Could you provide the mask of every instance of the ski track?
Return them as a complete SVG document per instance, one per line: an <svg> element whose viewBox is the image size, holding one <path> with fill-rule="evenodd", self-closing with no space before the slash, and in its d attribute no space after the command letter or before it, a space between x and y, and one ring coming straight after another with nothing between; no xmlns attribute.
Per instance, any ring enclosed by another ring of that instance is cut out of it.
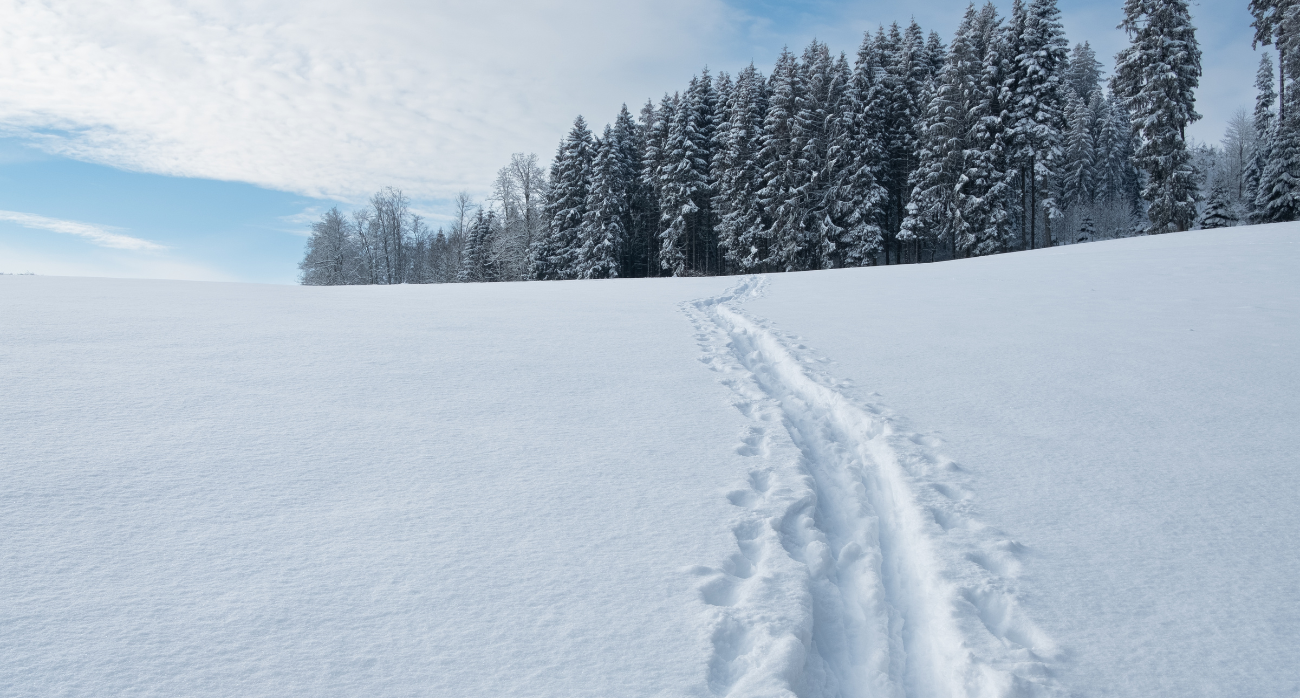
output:
<svg viewBox="0 0 1300 698"><path fill-rule="evenodd" d="M844 386L813 368L827 362L793 338L782 336L736 309L736 303L763 294L767 278L751 275L721 295L682 305L696 328L703 361L733 390L735 407L752 421L735 450L755 461L747 480L725 495L738 511L733 529L737 551L719 566L694 566L701 597L713 614L708 685L719 696L797 696L801 698L928 698L1057 695L1059 691L1047 663L1058 655L1054 644L1019 611L1015 579L1023 547L975 519L960 467L935 452L940 439L903 430L898 419L879 406L857 403L842 393Z"/></svg>

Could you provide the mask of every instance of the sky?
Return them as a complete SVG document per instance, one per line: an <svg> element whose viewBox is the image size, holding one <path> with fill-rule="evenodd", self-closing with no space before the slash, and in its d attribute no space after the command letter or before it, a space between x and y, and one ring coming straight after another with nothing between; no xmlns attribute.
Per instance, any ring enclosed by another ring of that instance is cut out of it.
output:
<svg viewBox="0 0 1300 698"><path fill-rule="evenodd" d="M460 190L485 199L495 173L514 152L536 152L546 163L578 113L599 130L625 102L632 108L684 86L703 67L734 72L752 61L766 74L784 45L799 50L815 37L852 56L865 29L912 18L949 40L969 0L898 2L687 0L560 1L330 0L0 0L0 273L161 278L294 283L310 223L331 206L356 207L384 185L401 188L435 227L450 213L450 199ZM1189 130L1193 138L1217 143L1232 112L1251 108L1258 53L1252 50L1246 0L1216 0L1191 6L1205 60L1197 107L1205 118ZM1127 40L1118 25L1123 0L1059 0L1070 43L1089 41L1108 67Z"/></svg>

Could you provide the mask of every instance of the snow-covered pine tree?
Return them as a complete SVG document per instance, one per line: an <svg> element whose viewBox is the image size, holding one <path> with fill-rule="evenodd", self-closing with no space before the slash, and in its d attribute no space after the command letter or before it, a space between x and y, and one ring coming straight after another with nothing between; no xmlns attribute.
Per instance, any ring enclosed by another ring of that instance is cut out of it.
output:
<svg viewBox="0 0 1300 698"><path fill-rule="evenodd" d="M1065 82L1069 89L1086 103L1090 102L1094 93L1100 89L1100 79L1102 64L1097 60L1095 52L1087 41L1082 44L1076 44L1071 52L1065 74Z"/></svg>
<svg viewBox="0 0 1300 698"><path fill-rule="evenodd" d="M796 186L789 201L790 223L773 252L778 263L787 270L803 270L823 267L821 256L833 254L839 231L825 228L823 200L828 182L824 179L827 154L827 122L838 96L831 93L834 88L833 63L827 45L815 40L805 50L798 66L802 88L796 92L791 148L793 154L791 176Z"/></svg>
<svg viewBox="0 0 1300 698"><path fill-rule="evenodd" d="M626 243L628 210L627 179L620 156L620 144L611 125L606 127L603 135L596 140L592 176L586 204L586 210L579 236L579 244L574 256L573 277L583 279L618 278L622 249Z"/></svg>
<svg viewBox="0 0 1300 698"><path fill-rule="evenodd" d="M1213 185L1199 224L1202 229L1209 229L1235 226L1237 222L1237 215L1233 212L1228 187L1221 182L1217 182Z"/></svg>
<svg viewBox="0 0 1300 698"><path fill-rule="evenodd" d="M1262 212L1256 204L1263 174L1272 151L1271 147L1276 123L1273 109L1277 96L1273 88L1273 68L1270 56L1266 53L1262 56L1256 79L1257 98L1254 114L1254 124L1256 132L1256 147L1250 155L1243 175L1245 182L1245 198L1248 220L1258 223L1265 221Z"/></svg>
<svg viewBox="0 0 1300 698"><path fill-rule="evenodd" d="M885 163L879 178L887 193L887 203L882 220L885 238L885 262L889 264L891 249L895 264L903 261L903 246L898 238L911 194L910 175L916 169L918 154L918 126L924 111L929 76L929 62L925 57L923 37L920 27L913 21L905 34L896 23L891 25L888 34L881 30L875 42L879 56L878 63L883 70L880 99L875 100L881 126L881 144Z"/></svg>
<svg viewBox="0 0 1300 698"><path fill-rule="evenodd" d="M1285 35L1288 28L1286 18L1297 4L1296 0L1250 0L1248 8L1255 20L1252 25L1255 29L1254 46L1276 44L1279 52L1278 80L1279 118L1284 117L1288 109L1289 97L1287 88L1288 78L1292 73L1288 59L1288 48L1293 48L1294 41L1287 41Z"/></svg>
<svg viewBox="0 0 1300 698"><path fill-rule="evenodd" d="M714 83L706 66L688 94L693 120L693 170L700 183L692 200L699 210L692 222L691 236L689 242L690 268L696 273L715 274L719 266L720 257L714 228L716 223L712 207L712 199L714 183L711 168L714 151L717 145L718 97Z"/></svg>
<svg viewBox="0 0 1300 698"><path fill-rule="evenodd" d="M868 31L858 52L852 76L840 105L840 131L832 158L836 161L833 185L838 191L837 195L846 205L838 251L842 265L851 267L872 265L883 248L883 233L879 225L887 200L887 193L877 180L884 165L880 111L880 103L888 95L881 81L882 71L878 62L879 54Z"/></svg>
<svg viewBox="0 0 1300 698"><path fill-rule="evenodd" d="M645 210L640 212L644 217L640 222L640 236L644 238L643 250L645 277L657 276L660 271L658 256L661 215L658 184L658 171L662 148L666 134L661 109L656 109L653 100L648 99L640 113L637 126L640 133L641 159L636 170L640 193L644 200ZM665 94L660 107L669 103L669 96Z"/></svg>
<svg viewBox="0 0 1300 698"><path fill-rule="evenodd" d="M479 207L468 229L460 274L458 280L463 283L468 282L490 282L498 280L497 266L493 251L493 238L496 231L496 219L495 212Z"/></svg>
<svg viewBox="0 0 1300 698"><path fill-rule="evenodd" d="M941 243L954 258L957 254L957 239L964 222L959 198L965 194L968 155L975 151L970 140L978 119L978 107L984 96L979 86L984 61L977 55L974 39L978 14L972 4L967 11L953 41L919 130L920 149L918 167L912 174L913 189L899 236L904 243Z"/></svg>
<svg viewBox="0 0 1300 698"><path fill-rule="evenodd" d="M733 249L734 240L723 241L723 220L725 205L720 193L723 176L723 154L729 139L731 108L737 86L728 72L721 71L714 81L714 91L716 98L716 110L714 114L714 128L709 150L710 199L708 205L712 237L712 245L709 251L711 272L719 274L734 273L734 266L729 259L728 252Z"/></svg>
<svg viewBox="0 0 1300 698"><path fill-rule="evenodd" d="M1300 219L1300 109L1293 103L1282 118L1275 124L1267 158L1261 175L1255 202L1257 222L1288 222Z"/></svg>
<svg viewBox="0 0 1300 698"><path fill-rule="evenodd" d="M573 271L574 254L579 243L579 233L586 210L587 197L590 186L593 152L592 137L584 119L578 116L569 134L559 147L550 175L550 186L544 211L547 222L547 229L534 254L532 265L533 279L547 280L576 278Z"/></svg>
<svg viewBox="0 0 1300 698"><path fill-rule="evenodd" d="M768 255L762 209L758 194L762 186L763 167L759 157L762 146L763 122L766 115L766 86L764 78L751 63L737 78L729 101L726 126L720 129L721 139L713 164L717 182L714 205L720 221L718 226L719 242L729 269L743 273L757 271Z"/></svg>
<svg viewBox="0 0 1300 698"><path fill-rule="evenodd" d="M859 220L854 189L852 182L857 159L857 134L860 105L854 73L842 52L836 59L831 71L827 110L823 132L825 141L819 198L815 203L818 256L821 268L836 268L859 265L857 248L860 244L852 232Z"/></svg>
<svg viewBox="0 0 1300 698"><path fill-rule="evenodd" d="M1117 66L1113 86L1131 113L1134 129L1141 139L1135 158L1136 163L1149 177L1141 195L1148 204L1149 233L1188 230L1196 220L1197 184L1185 138L1186 126L1201 117L1194 111L1195 95L1201 73L1201 55L1186 0L1125 0L1123 27L1132 41L1117 57Z"/></svg>
<svg viewBox="0 0 1300 698"><path fill-rule="evenodd" d="M681 96L671 96L665 93L658 108L654 110L648 123L645 152L641 169L642 186L652 200L655 214L647 244L648 276L658 276L664 268L661 257L662 247L662 235L666 227L665 221L669 218L666 214L664 200L664 185L669 159L669 139Z"/></svg>
<svg viewBox="0 0 1300 698"><path fill-rule="evenodd" d="M1095 199L1096 157L1096 146L1093 136L1094 127L1092 110L1078 93L1072 93L1068 108L1068 129L1065 139L1063 175L1061 186L1061 205L1065 210L1092 204Z"/></svg>
<svg viewBox="0 0 1300 698"><path fill-rule="evenodd" d="M1056 0L1032 0L1028 6L1018 10L1024 16L1012 22L1012 27L1023 26L1013 71L1006 89L1010 94L1010 138L1012 146L1012 161L1019 169L1019 182L1023 188L1024 208L1022 215L1027 245L1031 248L1051 245L1051 220L1060 216L1055 191L1062 163L1062 133L1064 129L1064 100L1061 72L1068 60L1067 48ZM1045 239L1038 241L1037 230L1041 221Z"/></svg>
<svg viewBox="0 0 1300 698"><path fill-rule="evenodd" d="M1003 88L1012 69L1012 60L1015 56L1013 38L1003 27L995 6L989 1L980 11L974 35L975 51L981 55L980 99L975 108L975 122L971 138L972 152L967 162L961 205L962 224L959 230L957 249L960 256L982 256L1006 250L1012 242L1011 189L1009 182L1009 133L1007 127L1009 106L1005 100Z"/></svg>
<svg viewBox="0 0 1300 698"><path fill-rule="evenodd" d="M796 57L786 48L778 58L768 82L769 99L764 121L760 159L763 165L762 188L759 192L759 202L767 216L770 226L766 232L768 256L759 263L775 270L789 270L783 265L781 251L792 248L802 236L801 224L803 211L797 198L797 191L801 183L797 149L795 145L795 123L802 86L802 72Z"/></svg>
<svg viewBox="0 0 1300 698"><path fill-rule="evenodd" d="M664 229L660 234L660 267L672 276L683 276L698 269L699 252L697 248L708 235L706 213L710 192L707 138L700 133L706 123L707 107L703 101L712 95L711 81L704 77L710 85L707 89L700 86L701 80L698 76L692 79L690 87L677 106L663 152L660 170L660 202Z"/></svg>
<svg viewBox="0 0 1300 698"><path fill-rule="evenodd" d="M622 180L620 187L625 196L624 217L623 224L625 235L621 248L619 277L646 276L646 227L650 225L656 212L652 211L650 198L644 190L640 175L641 162L644 156L644 136L642 128L636 123L626 105L623 105L613 127L614 138L618 145L615 155L618 161L617 170Z"/></svg>

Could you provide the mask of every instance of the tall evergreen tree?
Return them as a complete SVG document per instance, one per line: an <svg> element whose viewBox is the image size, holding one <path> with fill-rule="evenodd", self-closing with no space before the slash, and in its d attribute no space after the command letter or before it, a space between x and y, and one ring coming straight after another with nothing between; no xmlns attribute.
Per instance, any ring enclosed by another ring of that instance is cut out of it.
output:
<svg viewBox="0 0 1300 698"><path fill-rule="evenodd" d="M1251 26L1255 28L1254 46L1276 44L1279 54L1278 79L1279 117L1285 117L1288 105L1287 75L1294 75L1289 66L1289 49L1294 49L1294 38L1287 36L1287 30L1293 28L1294 24L1288 25L1286 20L1298 3L1294 0L1250 0L1247 7L1255 19Z"/></svg>
<svg viewBox="0 0 1300 698"><path fill-rule="evenodd" d="M699 246L708 244L708 209L710 195L708 137L703 132L710 126L707 101L712 95L711 83L706 74L704 82L710 83L709 88L702 88L699 76L693 78L687 93L681 97L668 130L659 173L660 200L663 229L660 235L660 267L672 276L682 276L699 268Z"/></svg>
<svg viewBox="0 0 1300 698"><path fill-rule="evenodd" d="M1261 174L1255 201L1256 214L1255 219L1259 222L1288 222L1300 219L1300 110L1290 109L1275 125L1269 148L1268 156Z"/></svg>
<svg viewBox="0 0 1300 698"><path fill-rule="evenodd" d="M593 152L592 137L584 119L578 116L569 134L559 147L550 175L550 186L544 211L548 226L533 256L532 277L539 280L549 280L574 278L574 253L579 247L579 235L585 213L592 172Z"/></svg>
<svg viewBox="0 0 1300 698"><path fill-rule="evenodd" d="M891 25L887 35L882 28L875 42L881 74L881 91L871 108L877 109L884 163L879 173L880 184L886 189L887 200L881 222L884 234L884 256L887 264L892 258L895 263L902 263L903 245L899 238L911 193L910 176L916 168L919 153L918 130L924 112L931 66L925 54L921 28L914 21L904 33L897 24Z"/></svg>
<svg viewBox="0 0 1300 698"><path fill-rule="evenodd" d="M766 87L764 79L752 63L737 76L728 106L726 127L720 129L721 139L714 161L717 182L714 207L719 217L719 241L729 270L748 272L757 270L768 255L761 202L758 194L762 187L763 167L759 157L762 146L763 124L766 113Z"/></svg>
<svg viewBox="0 0 1300 698"><path fill-rule="evenodd" d="M573 272L574 278L589 279L615 278L619 276L624 247L627 241L629 211L627 186L628 179L621 153L621 144L612 127L606 126L604 133L596 142L592 176L586 204L586 209L575 256Z"/></svg>
<svg viewBox="0 0 1300 698"><path fill-rule="evenodd" d="M1087 41L1082 44L1076 44L1070 55L1065 76L1065 83L1072 93L1080 98L1086 103L1090 102L1094 93L1100 89L1100 80L1102 64L1097 60L1095 52Z"/></svg>
<svg viewBox="0 0 1300 698"><path fill-rule="evenodd" d="M1131 37L1131 44L1119 54L1113 86L1132 115L1134 131L1142 138L1134 159L1149 177L1141 195L1148 205L1149 233L1189 230L1196 217L1197 183L1185 137L1186 126L1201 117L1194 111L1195 95L1201 73L1201 55L1186 0L1126 0L1123 27Z"/></svg>
<svg viewBox="0 0 1300 698"><path fill-rule="evenodd" d="M669 170L670 136L680 100L680 96L671 96L665 93L657 109L648 115L644 155L642 163L642 186L652 202L655 216L647 240L648 275L658 276L665 268L662 261L662 238L668 218L665 211L665 178Z"/></svg>
<svg viewBox="0 0 1300 698"><path fill-rule="evenodd" d="M1275 116L1273 109L1277 95L1273 88L1273 71L1272 62L1269 55L1265 54L1261 58L1256 81L1257 97L1254 115L1254 124L1257 136L1255 150L1251 153L1243 175L1245 182L1245 198L1248 218L1253 222L1264 222L1264 217L1256 204L1263 175L1272 151L1272 140L1274 136Z"/></svg>
<svg viewBox="0 0 1300 698"><path fill-rule="evenodd" d="M879 54L871 35L867 32L860 47L851 76L840 104L836 142L831 156L834 170L831 182L841 206L842 219L838 224L843 230L840 236L838 255L840 263L845 266L864 266L874 264L883 248L884 238L880 225L887 203L887 192L879 182L881 172L886 167L882 142L881 102L889 95L882 81L883 71L879 62Z"/></svg>
<svg viewBox="0 0 1300 698"><path fill-rule="evenodd" d="M614 156L617 160L616 169L621 179L619 186L625 197L623 216L624 239L621 248L619 277L647 276L646 228L653 224L653 218L657 212L652 210L652 201L645 190L640 174L645 148L643 128L636 123L626 105L623 105L613 127L613 136L618 145Z"/></svg>
<svg viewBox="0 0 1300 698"><path fill-rule="evenodd" d="M1012 37L1003 27L995 6L989 1L979 12L974 39L976 52L981 56L980 99L975 109L975 120L971 137L972 157L968 159L963 185L962 224L958 237L957 250L960 256L980 256L1005 251L1010 245L1012 238L1012 191L1007 178L1012 167L1010 160L1009 104L1003 88L1012 69L1012 58L1017 55Z"/></svg>
<svg viewBox="0 0 1300 698"><path fill-rule="evenodd" d="M829 188L827 165L831 122L844 84L837 79L829 49L824 43L815 40L805 49L799 68L803 88L796 95L796 110L792 138L795 190L789 203L794 223L780 245L774 250L781 264L790 271L827 267L834 256L840 232L832 221L827 225L828 208L824 200Z"/></svg>
<svg viewBox="0 0 1300 698"><path fill-rule="evenodd" d="M951 46L945 64L941 70L920 133L919 165L912 175L913 190L899 238L905 242L942 242L951 256L957 257L958 237L965 232L963 198L969 194L964 190L971 183L967 175L975 148L972 140L979 117L979 108L985 97L980 80L983 68L983 57L977 54L975 34L979 17L973 3L968 8Z"/></svg>
<svg viewBox="0 0 1300 698"><path fill-rule="evenodd" d="M1041 221L1045 235L1042 244L1051 245L1051 220L1059 215L1055 190L1062 164L1062 133L1064 129L1064 99L1061 73L1067 62L1067 48L1056 0L1032 0L1027 7L1016 7L1021 16L1012 22L1011 29L1021 27L1021 34L1016 44L1020 52L1016 55L1006 88L1011 101L1009 130L1012 147L1012 161L1018 166L1024 204L1022 218L1028 247L1038 246L1037 227Z"/></svg>
<svg viewBox="0 0 1300 698"><path fill-rule="evenodd" d="M799 157L796 138L796 122L802 90L802 72L795 56L787 49L779 56L769 81L769 104L764 120L760 159L764 166L759 201L766 214L769 225L765 235L769 255L759 263L766 267L779 270L788 270L783 259L783 252L793 248L804 235L801 227L803 212L797 193L801 185Z"/></svg>
<svg viewBox="0 0 1300 698"><path fill-rule="evenodd" d="M1061 204L1067 209L1090 204L1095 200L1096 158L1096 145L1094 139L1093 111L1078 93L1073 93L1069 102L1068 117L1068 131L1066 136L1063 178L1061 186Z"/></svg>

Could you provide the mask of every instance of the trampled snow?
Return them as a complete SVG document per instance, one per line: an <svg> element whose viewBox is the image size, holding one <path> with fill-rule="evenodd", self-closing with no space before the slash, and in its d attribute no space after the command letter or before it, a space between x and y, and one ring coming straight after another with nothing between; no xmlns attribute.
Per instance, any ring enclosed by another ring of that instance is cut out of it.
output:
<svg viewBox="0 0 1300 698"><path fill-rule="evenodd" d="M940 264L722 279L327 288L0 276L0 473L0 695L375 696L697 696L1294 695L1300 691L1300 458L1300 227L1266 226L1099 243Z"/></svg>

